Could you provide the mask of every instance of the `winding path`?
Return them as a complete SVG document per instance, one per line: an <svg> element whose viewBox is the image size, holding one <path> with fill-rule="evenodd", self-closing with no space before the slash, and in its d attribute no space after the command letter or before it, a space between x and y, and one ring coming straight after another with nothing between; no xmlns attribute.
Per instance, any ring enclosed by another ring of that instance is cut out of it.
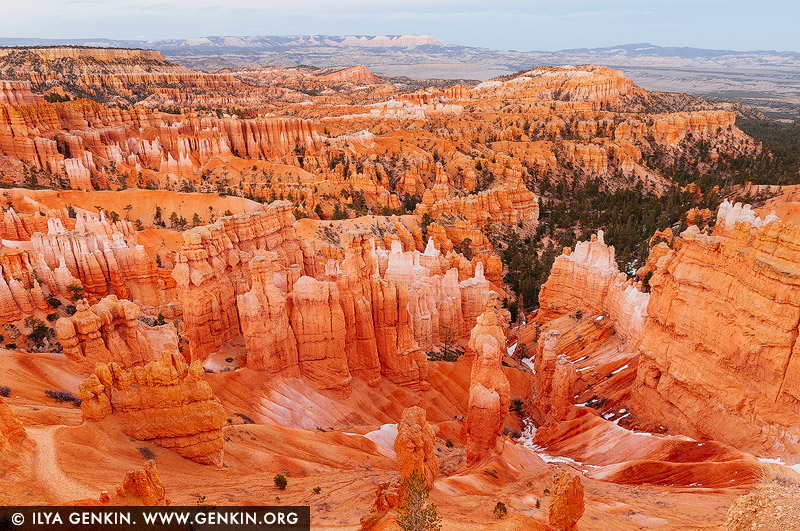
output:
<svg viewBox="0 0 800 531"><path fill-rule="evenodd" d="M28 427L26 431L30 439L35 443L37 451L34 470L41 488L50 495L54 503L90 498L97 498L100 494L95 490L87 487L68 477L59 466L55 444L55 434L62 426L44 426L40 427Z"/></svg>

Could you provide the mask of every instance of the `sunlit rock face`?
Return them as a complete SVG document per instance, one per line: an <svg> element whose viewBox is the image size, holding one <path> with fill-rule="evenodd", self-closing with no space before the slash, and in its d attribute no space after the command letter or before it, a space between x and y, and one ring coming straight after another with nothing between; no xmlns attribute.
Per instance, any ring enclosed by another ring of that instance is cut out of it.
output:
<svg viewBox="0 0 800 531"><path fill-rule="evenodd" d="M681 246L660 258L650 282L652 292L642 336L642 356L638 370L636 392L641 404L646 405L650 417L691 435L715 438L749 451L774 453L780 455L797 455L800 444L796 406L800 397L800 363L796 354L798 327L800 320L800 283L797 279L800 250L800 228L784 223L772 215L760 218L747 206L726 203L719 208L716 227L711 235L702 234L694 225L681 234Z"/></svg>

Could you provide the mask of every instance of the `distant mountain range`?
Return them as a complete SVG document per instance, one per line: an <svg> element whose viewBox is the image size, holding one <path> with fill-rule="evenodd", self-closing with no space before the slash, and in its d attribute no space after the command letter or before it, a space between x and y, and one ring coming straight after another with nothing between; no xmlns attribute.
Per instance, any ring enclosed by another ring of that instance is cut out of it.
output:
<svg viewBox="0 0 800 531"><path fill-rule="evenodd" d="M64 44L73 45L154 48L169 59L195 69L212 70L274 65L286 66L303 64L324 67L336 67L364 64L376 73L386 76L404 76L418 78L450 78L483 80L540 65L601 64L620 69L638 84L649 90L676 91L745 102L775 115L800 115L800 53L791 51L741 51L659 46L648 43L638 43L599 48L583 48L555 51L506 51L441 43L431 35L349 36L314 35L310 36L256 36L240 37L222 36L161 40L67 39L18 39L0 38L1 46L39 46Z"/></svg>

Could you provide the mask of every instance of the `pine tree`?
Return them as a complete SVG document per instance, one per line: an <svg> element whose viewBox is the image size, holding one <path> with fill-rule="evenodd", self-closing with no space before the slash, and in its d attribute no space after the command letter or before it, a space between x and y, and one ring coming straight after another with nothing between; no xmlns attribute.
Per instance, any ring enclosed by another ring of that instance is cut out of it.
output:
<svg viewBox="0 0 800 531"><path fill-rule="evenodd" d="M415 469L408 478L403 480L402 493L396 523L403 531L439 531L441 527L441 519L438 515L435 503L427 504L430 489L424 477Z"/></svg>

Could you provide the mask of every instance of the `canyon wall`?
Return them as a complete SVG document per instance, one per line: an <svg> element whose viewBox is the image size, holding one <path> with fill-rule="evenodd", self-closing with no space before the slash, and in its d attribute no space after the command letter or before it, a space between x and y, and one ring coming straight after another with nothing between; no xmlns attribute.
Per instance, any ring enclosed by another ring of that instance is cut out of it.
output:
<svg viewBox="0 0 800 531"><path fill-rule="evenodd" d="M262 211L221 218L213 224L188 230L183 233L184 242L171 275L177 284L178 299L181 304L191 360L203 360L226 341L241 333L235 297L250 290L250 262L258 252L273 252L283 273L280 280L285 291L287 279L293 274L302 274L304 260L299 241L291 225L294 220L289 202L275 202Z"/></svg>
<svg viewBox="0 0 800 531"><path fill-rule="evenodd" d="M605 246L602 233L558 257L542 290L537 321L543 324L565 315L609 317L617 333L640 352L630 405L640 421L693 437L714 439L756 454L796 459L800 442L796 410L800 367L796 353L800 319L800 284L796 279L800 229L771 215L759 218L749 205L722 203L713 232L708 235L692 225L677 238L668 237L670 245L654 238L650 259L642 272L653 272L649 280L650 294L617 270L612 247ZM551 401L553 390L560 380L569 381L568 371L558 371L557 334L547 331L535 360L537 374L534 394L542 398L531 410L541 423L547 414L558 414L559 406Z"/></svg>
<svg viewBox="0 0 800 531"><path fill-rule="evenodd" d="M318 251L306 241L300 248L288 202L275 202L265 211L226 217L209 226L196 228L184 233L184 243L173 272L184 317L185 335L189 341L189 355L192 360L204 360L241 332L247 348L247 367L272 373L307 377L318 389L330 389L345 397L350 394L352 377L358 377L377 387L383 377L399 385L415 388L427 386L427 352L447 341L464 339L483 308L483 295L491 288L483 273L483 262L476 262L474 276L459 282L459 266L463 257L453 252L441 253L430 240L425 252L405 251L399 240L390 241L391 250L377 248L372 231L358 230L349 231L342 261L330 257L323 265Z"/></svg>
<svg viewBox="0 0 800 531"><path fill-rule="evenodd" d="M796 412L800 394L800 364L797 341L800 318L800 285L797 262L800 251L800 227L779 221L774 215L759 219L749 207L724 202L720 207L713 235L702 234L694 225L682 234L680 244L659 259L650 283L652 292L641 342L642 356L638 368L635 392L639 406L652 419L670 428L692 436L712 438L755 453L782 456L794 462L800 450L800 418Z"/></svg>

